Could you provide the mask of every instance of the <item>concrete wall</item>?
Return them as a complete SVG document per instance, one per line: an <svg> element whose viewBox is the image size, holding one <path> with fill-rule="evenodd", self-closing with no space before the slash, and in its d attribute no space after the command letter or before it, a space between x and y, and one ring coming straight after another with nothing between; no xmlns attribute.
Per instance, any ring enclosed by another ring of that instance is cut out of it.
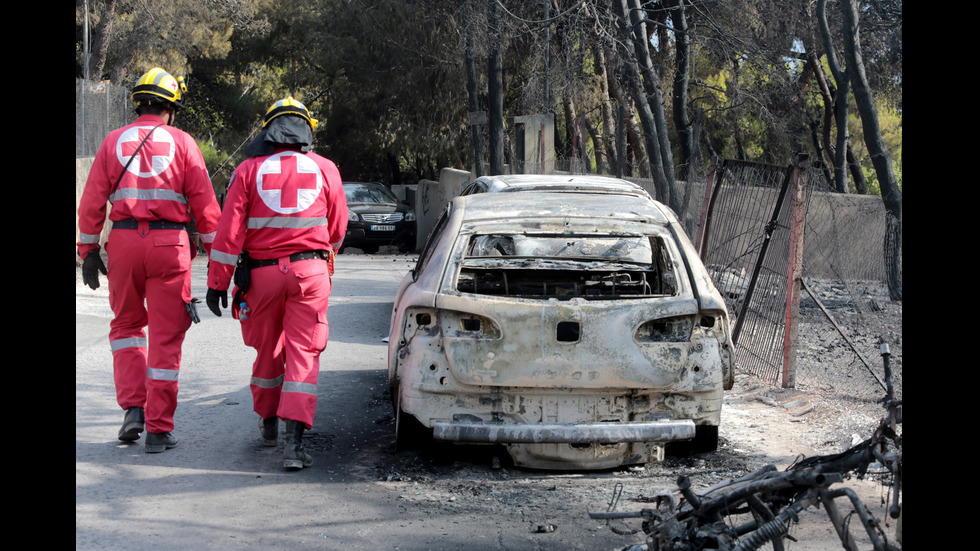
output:
<svg viewBox="0 0 980 551"><path fill-rule="evenodd" d="M844 194L813 191L808 208L803 252L807 275L816 278L885 281L885 267L883 244L887 224L884 206L880 196L870 195ZM677 214L690 238L695 240L706 199L705 183L677 181L678 190L682 195L683 212ZM742 191L747 196L743 206L746 212L755 212L756 206L750 197L772 194L777 190L760 188ZM656 198L656 191L652 179L625 178L642 186ZM732 252L732 256L741 256L741 253Z"/></svg>
<svg viewBox="0 0 980 551"><path fill-rule="evenodd" d="M450 200L461 193L463 184L474 177L470 172L449 168L445 168L440 171L439 181L425 180L420 180L417 188L415 209L417 217L417 243L416 250L420 250L438 218Z"/></svg>
<svg viewBox="0 0 980 551"><path fill-rule="evenodd" d="M555 140L554 133L554 113L540 114L514 117L515 137L514 142L516 161L519 165L514 168L520 173L543 174L551 174L555 172L555 165L556 157L554 147Z"/></svg>

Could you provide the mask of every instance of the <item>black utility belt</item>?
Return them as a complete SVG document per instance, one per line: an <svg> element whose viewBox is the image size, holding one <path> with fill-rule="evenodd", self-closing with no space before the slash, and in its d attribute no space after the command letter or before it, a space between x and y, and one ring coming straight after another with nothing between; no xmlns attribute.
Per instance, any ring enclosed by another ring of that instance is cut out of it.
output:
<svg viewBox="0 0 980 551"><path fill-rule="evenodd" d="M307 251L290 255L289 258L290 262L312 259L318 259L327 260L328 256L326 251L316 250L318 251ZM279 258L259 260L250 258L248 261L249 268L257 268L275 265L279 262Z"/></svg>
<svg viewBox="0 0 980 551"><path fill-rule="evenodd" d="M187 230L187 225L184 223L179 223L166 220L153 220L148 222L148 228L152 230L159 229L166 229ZM138 229L139 221L133 218L131 218L113 222L112 229Z"/></svg>

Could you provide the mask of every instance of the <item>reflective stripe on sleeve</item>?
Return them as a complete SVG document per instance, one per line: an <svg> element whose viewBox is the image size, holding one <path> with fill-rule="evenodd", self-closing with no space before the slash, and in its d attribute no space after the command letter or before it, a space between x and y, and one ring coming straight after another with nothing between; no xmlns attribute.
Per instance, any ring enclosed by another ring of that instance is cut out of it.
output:
<svg viewBox="0 0 980 551"><path fill-rule="evenodd" d="M166 381L178 381L179 370L169 369L151 368L147 367L147 378L155 380Z"/></svg>
<svg viewBox="0 0 980 551"><path fill-rule="evenodd" d="M110 347L113 352L127 348L146 348L147 344L147 339L144 337L134 337L128 338L118 339L110 342Z"/></svg>
<svg viewBox="0 0 980 551"><path fill-rule="evenodd" d="M91 234L79 233L79 242L85 244L94 244L99 242L100 235L96 234Z"/></svg>
<svg viewBox="0 0 980 551"><path fill-rule="evenodd" d="M209 233L203 234L199 234L203 243L213 243L214 239L216 235L216 232L213 232Z"/></svg>
<svg viewBox="0 0 980 551"><path fill-rule="evenodd" d="M281 229L302 229L328 225L326 217L303 218L297 217L270 217L268 218L249 218L247 225L248 229L274 228Z"/></svg>
<svg viewBox="0 0 980 551"><path fill-rule="evenodd" d="M149 200L159 200L174 201L184 204L188 203L186 196L172 190L160 189L148 189L124 188L116 191L110 198L111 201L126 199Z"/></svg>
<svg viewBox="0 0 980 551"><path fill-rule="evenodd" d="M216 250L217 249L212 248L210 255L210 259L219 263L233 266L237 265L238 254L234 255Z"/></svg>
<svg viewBox="0 0 980 551"><path fill-rule="evenodd" d="M265 379L257 377L251 377L250 382L252 385L267 389L277 387L283 384L284 375L280 375L274 379Z"/></svg>

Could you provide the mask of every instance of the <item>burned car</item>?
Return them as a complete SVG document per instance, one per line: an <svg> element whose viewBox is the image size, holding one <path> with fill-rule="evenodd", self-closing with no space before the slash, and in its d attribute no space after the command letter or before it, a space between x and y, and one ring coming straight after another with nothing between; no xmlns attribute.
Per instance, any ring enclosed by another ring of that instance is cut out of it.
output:
<svg viewBox="0 0 980 551"><path fill-rule="evenodd" d="M482 193L454 198L434 226L414 268L401 283L393 307L389 338L389 381L396 414L396 437L402 443L420 429L436 440L467 444L504 445L517 466L550 469L593 469L660 461L667 443L686 442L705 450L716 448L724 389L732 386L734 353L725 305L671 211L652 199L632 194L542 193Z"/></svg>
<svg viewBox="0 0 980 551"><path fill-rule="evenodd" d="M649 193L640 185L629 181L605 176L591 175L568 175L564 176L515 174L515 175L482 176L465 183L461 195L471 195L481 193L506 192L546 191L561 192L580 192L602 194L629 194L650 197Z"/></svg>

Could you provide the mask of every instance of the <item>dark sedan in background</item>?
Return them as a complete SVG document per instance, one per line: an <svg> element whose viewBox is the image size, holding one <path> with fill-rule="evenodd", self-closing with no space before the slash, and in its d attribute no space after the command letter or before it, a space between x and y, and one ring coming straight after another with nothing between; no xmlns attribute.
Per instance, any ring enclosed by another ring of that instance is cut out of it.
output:
<svg viewBox="0 0 980 551"><path fill-rule="evenodd" d="M416 220L414 210L406 203L399 200L390 189L379 183L343 182L350 217L346 235L340 253L349 247L357 248L368 254L376 253L381 246L397 246L400 252L408 252L414 250L416 243Z"/></svg>

